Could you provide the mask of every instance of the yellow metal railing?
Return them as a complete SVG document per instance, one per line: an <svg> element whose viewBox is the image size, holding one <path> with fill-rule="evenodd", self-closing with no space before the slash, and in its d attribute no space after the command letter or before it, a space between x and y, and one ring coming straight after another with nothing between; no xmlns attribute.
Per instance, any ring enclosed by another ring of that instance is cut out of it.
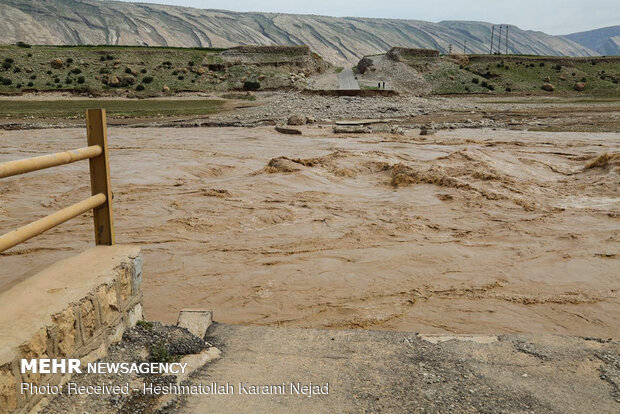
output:
<svg viewBox="0 0 620 414"><path fill-rule="evenodd" d="M104 109L95 109L86 111L87 135L87 147L69 151L26 159L7 162L0 164L0 179L26 173L71 163L82 160L89 159L92 196L84 200L41 219L0 236L0 253L88 211L93 210L95 233L95 241L97 245L114 245L114 236L111 187L110 182L107 137L106 115Z"/></svg>

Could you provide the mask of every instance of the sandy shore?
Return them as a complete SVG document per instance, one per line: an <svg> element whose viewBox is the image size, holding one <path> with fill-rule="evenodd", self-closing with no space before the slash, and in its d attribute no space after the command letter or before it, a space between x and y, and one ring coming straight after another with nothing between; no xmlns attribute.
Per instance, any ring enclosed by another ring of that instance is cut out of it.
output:
<svg viewBox="0 0 620 414"><path fill-rule="evenodd" d="M229 323L273 324L308 327L392 329L433 333L557 333L614 338L620 330L620 261L620 187L618 159L602 160L591 168L584 168L600 154L620 151L619 133L562 133L495 130L443 130L425 140L412 131L403 136L376 134L346 137L333 135L330 128L306 127L303 136L280 136L270 127L248 128L139 129L111 128L109 132L118 242L141 245L145 262L145 312L148 318L173 323L181 307L213 308L216 320ZM85 162L2 181L0 188L0 229L4 232L89 196L88 168ZM53 262L93 245L91 219L85 215L1 255L0 289ZM84 145L84 129L0 131L0 162Z"/></svg>

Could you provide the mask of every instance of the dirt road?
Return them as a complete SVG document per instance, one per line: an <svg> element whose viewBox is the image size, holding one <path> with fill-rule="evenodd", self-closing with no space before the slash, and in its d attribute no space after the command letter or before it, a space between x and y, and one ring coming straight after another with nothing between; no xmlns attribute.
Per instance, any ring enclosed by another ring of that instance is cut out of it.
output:
<svg viewBox="0 0 620 414"><path fill-rule="evenodd" d="M493 412L516 413L563 413L614 412L618 408L620 397L617 393L620 345L576 338L546 335L535 337L510 335L448 338L444 337L425 338L409 332L346 331L253 327L218 324L210 329L209 337L223 352L223 358L206 366L192 380L193 385L231 384L235 392L223 395L196 395L188 397L179 413L217 413L232 412L255 413L370 413L476 413ZM273 394L257 395L244 394L255 385L274 385ZM299 384L319 386L316 390L329 393L309 396L298 393Z"/></svg>
<svg viewBox="0 0 620 414"><path fill-rule="evenodd" d="M181 307L213 308L217 322L306 327L362 328L440 333L553 333L613 337L620 331L619 269L620 193L618 174L619 135L615 133L563 133L496 130L443 130L432 136L375 134L357 136L333 135L330 128L305 127L303 136L281 136L270 128L110 128L111 161L118 243L140 244L144 252L146 317L173 323ZM7 231L86 197L90 193L86 162L1 181L0 193L0 228ZM92 246L92 222L83 216L3 254L0 282L5 287L50 263ZM0 162L84 146L84 129L0 131Z"/></svg>
<svg viewBox="0 0 620 414"><path fill-rule="evenodd" d="M342 70L338 75L339 83L339 90L359 90L360 88L358 83L353 73L352 69L347 67Z"/></svg>

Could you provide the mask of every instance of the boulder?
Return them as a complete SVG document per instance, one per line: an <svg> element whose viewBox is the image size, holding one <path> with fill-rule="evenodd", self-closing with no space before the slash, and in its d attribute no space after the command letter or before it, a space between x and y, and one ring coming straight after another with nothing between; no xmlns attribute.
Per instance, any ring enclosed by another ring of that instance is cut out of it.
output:
<svg viewBox="0 0 620 414"><path fill-rule="evenodd" d="M63 61L61 59L57 58L50 62L50 65L55 69L59 69L63 67L64 65Z"/></svg>
<svg viewBox="0 0 620 414"><path fill-rule="evenodd" d="M120 80L119 79L116 75L113 75L108 78L107 83L108 86L115 87L119 85L120 84Z"/></svg>
<svg viewBox="0 0 620 414"><path fill-rule="evenodd" d="M420 135L424 135L422 136L428 135L432 135L436 133L435 129L429 126L422 126L420 131Z"/></svg>
<svg viewBox="0 0 620 414"><path fill-rule="evenodd" d="M289 134L300 135L303 133L299 130L294 128L291 128L283 124L279 124L275 126L275 131L285 134Z"/></svg>
<svg viewBox="0 0 620 414"><path fill-rule="evenodd" d="M297 114L289 117L287 123L289 125L302 125L306 124L307 120L305 116Z"/></svg>
<svg viewBox="0 0 620 414"><path fill-rule="evenodd" d="M582 91L586 88L586 84L583 82L576 82L573 88L576 91Z"/></svg>
<svg viewBox="0 0 620 414"><path fill-rule="evenodd" d="M542 89L548 92L553 92L555 88L551 83L545 83L541 86L541 90Z"/></svg>
<svg viewBox="0 0 620 414"><path fill-rule="evenodd" d="M363 74L368 70L374 65L374 63L372 59L367 57L364 57L358 62L357 67L359 73Z"/></svg>
<svg viewBox="0 0 620 414"><path fill-rule="evenodd" d="M162 92L166 92L164 93L170 92L170 88L166 85L164 85L162 89Z"/></svg>

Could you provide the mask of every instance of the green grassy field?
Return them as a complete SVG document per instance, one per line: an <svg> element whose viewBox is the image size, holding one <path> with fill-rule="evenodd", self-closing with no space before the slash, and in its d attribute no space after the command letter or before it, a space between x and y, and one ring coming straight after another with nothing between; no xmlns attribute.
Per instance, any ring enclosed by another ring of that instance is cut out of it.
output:
<svg viewBox="0 0 620 414"><path fill-rule="evenodd" d="M264 87L273 88L290 85L289 75L291 70L299 71L300 53L257 48L255 53L238 58L222 55L223 49L125 46L42 46L20 47L13 45L2 45L0 49L0 93L11 94L36 90L40 91L59 90L82 91L96 96L121 92L130 96L146 97L181 91L224 91L242 89L245 81L258 82Z"/></svg>
<svg viewBox="0 0 620 414"><path fill-rule="evenodd" d="M112 118L126 117L135 118L141 118L163 116L177 116L208 115L221 111L224 101L220 100L155 100L151 99L135 100L109 100L104 99L90 100L33 100L29 101L17 100L0 100L0 116L7 118L25 118L29 117L40 118L80 118L84 116L86 109L105 108L108 116Z"/></svg>
<svg viewBox="0 0 620 414"><path fill-rule="evenodd" d="M470 57L468 64L459 64L443 59L436 69L424 75L432 86L434 94L443 94L492 93L499 94L514 93L546 95L571 95L605 97L620 97L620 58L574 58L533 57L517 56L500 56ZM584 91L577 91L573 88L577 82L582 82L586 85ZM548 92L541 88L546 82L554 86L554 92Z"/></svg>

